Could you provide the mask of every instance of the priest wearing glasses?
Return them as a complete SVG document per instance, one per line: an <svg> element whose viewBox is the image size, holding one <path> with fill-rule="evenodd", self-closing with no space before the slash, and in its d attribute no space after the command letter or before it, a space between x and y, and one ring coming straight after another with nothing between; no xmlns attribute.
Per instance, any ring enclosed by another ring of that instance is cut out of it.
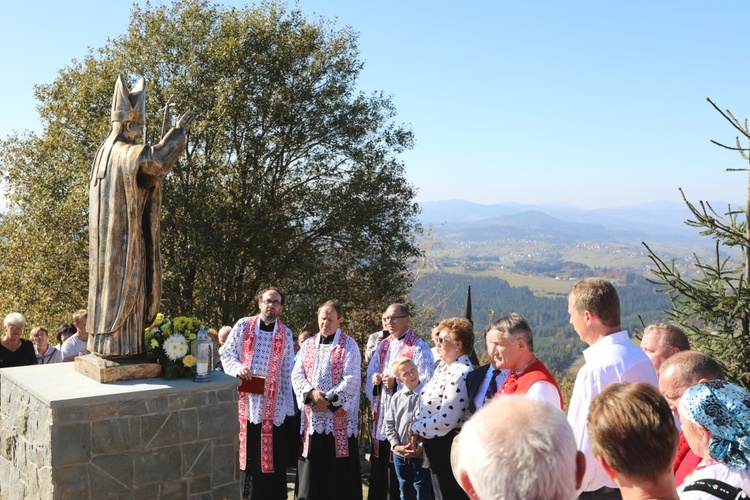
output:
<svg viewBox="0 0 750 500"><path fill-rule="evenodd" d="M284 297L276 287L268 287L258 293L259 315L240 319L232 329L220 352L224 373L242 379L238 400L240 427L240 468L245 471L243 499L276 500L286 500L285 432L296 432L285 424L286 417L294 415L294 408L291 378L294 358L292 332L279 321L279 313L283 310Z"/></svg>
<svg viewBox="0 0 750 500"><path fill-rule="evenodd" d="M379 342L368 365L365 392L370 401L373 418L371 469L368 496L368 500L397 500L401 498L398 479L396 475L390 443L387 438L385 416L393 394L402 387L392 371L392 362L399 358L406 357L412 360L417 369L420 381L425 384L432 378L435 365L430 346L410 329L410 310L405 304L395 303L388 307L382 317L384 326L389 334Z"/></svg>

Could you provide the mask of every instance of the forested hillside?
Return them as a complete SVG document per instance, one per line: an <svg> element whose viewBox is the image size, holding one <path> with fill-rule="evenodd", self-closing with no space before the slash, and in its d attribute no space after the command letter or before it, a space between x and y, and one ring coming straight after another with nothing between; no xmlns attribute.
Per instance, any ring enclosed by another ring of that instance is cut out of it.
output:
<svg viewBox="0 0 750 500"><path fill-rule="evenodd" d="M410 297L421 309L433 312L436 319L454 316L464 316L467 286L471 286L472 292L473 318L478 335L476 346L478 351L483 350L483 331L491 321L515 312L527 318L534 332L536 354L551 368L558 372L565 372L585 347L569 324L566 293L551 297L535 295L528 287L512 287L504 280L494 277L482 277L436 272L421 277L415 284ZM663 310L670 306L667 296L655 292L654 287L642 278L636 278L632 284L617 285L621 300L623 327L634 333L640 333L643 327L639 315L645 323L663 319Z"/></svg>

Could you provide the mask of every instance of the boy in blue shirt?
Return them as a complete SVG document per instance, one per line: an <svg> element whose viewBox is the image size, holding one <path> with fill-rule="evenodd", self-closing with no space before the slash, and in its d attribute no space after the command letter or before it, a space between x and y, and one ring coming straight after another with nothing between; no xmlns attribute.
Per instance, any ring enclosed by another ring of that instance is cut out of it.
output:
<svg viewBox="0 0 750 500"><path fill-rule="evenodd" d="M399 481L401 500L426 500L432 498L430 471L423 464L423 450L422 445L417 436L409 436L409 429L420 403L419 398L423 385L420 381L417 368L409 357L399 357L391 365L392 372L403 387L392 396L385 418L385 434L391 446L396 474Z"/></svg>

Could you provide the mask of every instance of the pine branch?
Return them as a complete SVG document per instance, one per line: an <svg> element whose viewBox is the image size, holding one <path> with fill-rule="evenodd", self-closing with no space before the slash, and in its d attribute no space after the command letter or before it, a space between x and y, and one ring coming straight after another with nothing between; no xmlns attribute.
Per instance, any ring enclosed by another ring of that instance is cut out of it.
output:
<svg viewBox="0 0 750 500"><path fill-rule="evenodd" d="M721 110L709 97L705 99L736 129L743 135L749 139L750 139L750 134L747 129L743 128L732 114L727 109L726 113Z"/></svg>
<svg viewBox="0 0 750 500"><path fill-rule="evenodd" d="M711 139L710 138L710 142L722 148L734 151L750 151L750 149L749 148L735 147L728 146L715 140Z"/></svg>

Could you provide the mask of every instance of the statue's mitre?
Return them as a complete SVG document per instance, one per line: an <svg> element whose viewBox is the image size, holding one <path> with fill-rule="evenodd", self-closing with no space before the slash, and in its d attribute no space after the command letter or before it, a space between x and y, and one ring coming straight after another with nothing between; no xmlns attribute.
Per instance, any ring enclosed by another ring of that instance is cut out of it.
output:
<svg viewBox="0 0 750 500"><path fill-rule="evenodd" d="M130 121L140 123L145 123L146 82L144 78L140 79L134 88L130 91L127 86L122 75L118 75L116 83L112 103L111 122L119 122Z"/></svg>

